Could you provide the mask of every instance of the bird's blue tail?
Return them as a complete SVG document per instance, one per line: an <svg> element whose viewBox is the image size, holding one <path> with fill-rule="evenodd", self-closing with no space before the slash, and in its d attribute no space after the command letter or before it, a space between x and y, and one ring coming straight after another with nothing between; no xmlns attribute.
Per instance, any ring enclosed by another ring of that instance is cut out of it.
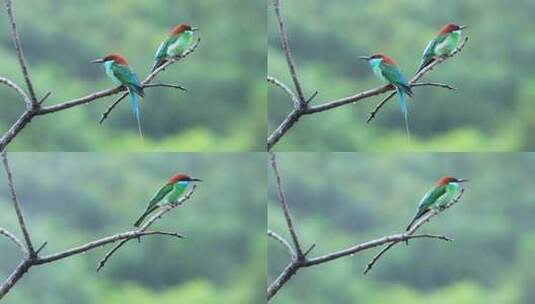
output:
<svg viewBox="0 0 535 304"><path fill-rule="evenodd" d="M128 88L130 100L131 102L131 106L133 114L137 121L138 129L142 142L143 140L143 136L141 123L140 112L139 106L138 97L136 94L134 89Z"/></svg>
<svg viewBox="0 0 535 304"><path fill-rule="evenodd" d="M399 100L400 106L401 111L404 116L405 123L405 127L406 131L408 144L410 145L410 137L411 139L408 118L408 105L407 107L405 92L404 94L403 90L398 87L396 87L397 92L399 96Z"/></svg>

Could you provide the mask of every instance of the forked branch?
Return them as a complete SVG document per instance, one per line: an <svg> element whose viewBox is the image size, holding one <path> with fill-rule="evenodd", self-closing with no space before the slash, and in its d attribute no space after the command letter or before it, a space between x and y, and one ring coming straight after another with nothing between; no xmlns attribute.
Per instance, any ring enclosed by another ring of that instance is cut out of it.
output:
<svg viewBox="0 0 535 304"><path fill-rule="evenodd" d="M37 250L34 249L24 215L16 193L10 166L6 152L2 153L3 166L7 176L10 193L13 204L24 239L22 243L15 235L3 228L0 228L0 235L4 236L14 243L22 251L22 258L18 265L0 286L0 301L23 276L31 267L54 262L73 256L77 255L120 241L120 242L112 251L107 254L105 258L101 263L100 269L117 249L123 244L132 239L138 239L142 237L156 235L161 235L173 237L180 239L184 237L180 233L160 231L147 231L150 226L174 209L189 200L196 189L196 185L182 197L174 203L169 204L163 207L154 215L147 220L140 228L112 235L92 241L82 245L49 255L43 256L39 255L48 242L44 242Z"/></svg>

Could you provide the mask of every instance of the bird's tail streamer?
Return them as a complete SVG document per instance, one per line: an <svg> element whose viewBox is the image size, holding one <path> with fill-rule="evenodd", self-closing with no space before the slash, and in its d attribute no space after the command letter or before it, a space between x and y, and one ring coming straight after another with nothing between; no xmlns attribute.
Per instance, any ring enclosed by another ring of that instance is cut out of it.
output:
<svg viewBox="0 0 535 304"><path fill-rule="evenodd" d="M135 90L128 88L130 98L132 111L134 116L136 119L138 127L139 134L142 142L144 141L143 133L142 130L140 113L139 106L138 98L135 92Z"/></svg>
<svg viewBox="0 0 535 304"><path fill-rule="evenodd" d="M401 111L404 116L405 126L407 137L407 141L409 146L410 146L411 138L409 125L408 118L408 108L403 90L397 87L397 92L399 96L399 100L400 106Z"/></svg>

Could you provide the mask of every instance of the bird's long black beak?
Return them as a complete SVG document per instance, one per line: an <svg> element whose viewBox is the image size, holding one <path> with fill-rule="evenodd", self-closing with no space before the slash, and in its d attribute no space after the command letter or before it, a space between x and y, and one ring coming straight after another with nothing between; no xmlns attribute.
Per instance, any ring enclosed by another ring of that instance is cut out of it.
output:
<svg viewBox="0 0 535 304"><path fill-rule="evenodd" d="M359 56L358 58L362 60L364 60L369 61L371 57L367 56Z"/></svg>
<svg viewBox="0 0 535 304"><path fill-rule="evenodd" d="M191 178L190 181L201 182L203 181L200 179L195 178Z"/></svg>
<svg viewBox="0 0 535 304"><path fill-rule="evenodd" d="M461 178L456 180L458 181L456 182L460 183L467 182L470 180Z"/></svg>
<svg viewBox="0 0 535 304"><path fill-rule="evenodd" d="M460 30L463 30L469 27L466 25L462 25L460 26L459 27Z"/></svg>
<svg viewBox="0 0 535 304"><path fill-rule="evenodd" d="M199 31L199 28L197 27L191 27L191 31L195 32L193 31Z"/></svg>
<svg viewBox="0 0 535 304"><path fill-rule="evenodd" d="M100 59L96 59L89 62L93 63L103 63L105 60L102 58L98 58Z"/></svg>

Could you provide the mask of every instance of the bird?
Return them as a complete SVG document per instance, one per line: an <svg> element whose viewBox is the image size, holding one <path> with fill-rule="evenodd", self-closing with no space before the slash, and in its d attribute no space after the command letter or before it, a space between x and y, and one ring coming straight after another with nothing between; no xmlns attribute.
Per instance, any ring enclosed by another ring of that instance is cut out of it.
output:
<svg viewBox="0 0 535 304"><path fill-rule="evenodd" d="M128 91L131 104L131 108L134 116L137 122L139 134L143 141L143 136L140 113L139 104L137 96L144 97L144 91L142 86L138 77L129 66L125 57L117 53L113 53L105 56L105 57L93 60L92 63L99 63L103 64L106 73L111 80L116 84L125 86Z"/></svg>
<svg viewBox="0 0 535 304"><path fill-rule="evenodd" d="M433 188L430 189L423 197L419 203L415 214L406 229L408 232L412 226L415 222L429 211L433 209L443 209L453 200L455 195L457 194L461 187L461 183L469 181L467 179L451 177L452 176L445 176L440 178Z"/></svg>
<svg viewBox="0 0 535 304"><path fill-rule="evenodd" d="M193 32L198 30L199 28L193 27L186 23L182 23L173 27L167 39L162 42L156 52L151 70L151 73L164 64L168 59L182 56L185 51L191 46L193 39Z"/></svg>
<svg viewBox="0 0 535 304"><path fill-rule="evenodd" d="M436 58L451 55L456 48L460 40L462 34L462 30L469 26L461 25L461 26L453 23L449 23L444 25L435 38L434 38L429 42L422 55L422 59L416 72L417 74L419 72L431 63Z"/></svg>
<svg viewBox="0 0 535 304"><path fill-rule="evenodd" d="M197 178L193 178L185 174L180 173L176 173L170 177L165 185L161 187L158 191L149 202L144 212L134 224L135 227L139 227L142 223L146 217L159 208L167 204L175 203L182 195L188 186L192 182L202 182L202 180Z"/></svg>
<svg viewBox="0 0 535 304"><path fill-rule="evenodd" d="M394 86L399 96L400 109L404 117L408 143L410 141L410 133L408 119L408 110L405 98L405 94L412 98L413 93L411 87L393 59L386 55L381 53L377 53L370 56L360 56L359 58L368 62L371 67L374 74L382 80Z"/></svg>

